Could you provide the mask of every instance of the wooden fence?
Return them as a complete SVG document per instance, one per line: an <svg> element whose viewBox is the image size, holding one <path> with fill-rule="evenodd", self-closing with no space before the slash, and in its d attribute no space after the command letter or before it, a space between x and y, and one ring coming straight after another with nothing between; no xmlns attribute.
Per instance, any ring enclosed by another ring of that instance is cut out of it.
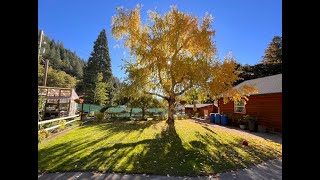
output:
<svg viewBox="0 0 320 180"><path fill-rule="evenodd" d="M43 121L38 122L38 125L44 124L57 121L61 120L75 118L80 116L78 115L73 115L75 116L71 116L65 117L57 118L49 120ZM58 124L60 125L54 125L56 126L49 127L43 130L48 130L46 131L51 130L57 128L60 126L64 125L62 124ZM81 119L78 118L70 121L68 121L64 124L68 124Z"/></svg>

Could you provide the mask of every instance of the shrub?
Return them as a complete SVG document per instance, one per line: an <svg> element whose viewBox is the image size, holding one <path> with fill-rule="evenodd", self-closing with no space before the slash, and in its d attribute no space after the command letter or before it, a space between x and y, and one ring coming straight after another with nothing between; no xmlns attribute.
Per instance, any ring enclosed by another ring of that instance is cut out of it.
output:
<svg viewBox="0 0 320 180"><path fill-rule="evenodd" d="M163 113L165 114L161 114L159 117L159 120L166 120L168 118L168 114L167 113Z"/></svg>
<svg viewBox="0 0 320 180"><path fill-rule="evenodd" d="M38 143L42 142L43 140L50 136L51 133L50 132L43 129L44 130L40 130L38 133Z"/></svg>
<svg viewBox="0 0 320 180"><path fill-rule="evenodd" d="M109 111L105 111L104 114L104 118L107 120L111 119L111 115Z"/></svg>
<svg viewBox="0 0 320 180"><path fill-rule="evenodd" d="M67 120L59 120L58 123L58 125L61 125L57 128L59 128L59 130L61 130L65 129L66 121Z"/></svg>
<svg viewBox="0 0 320 180"><path fill-rule="evenodd" d="M95 113L95 117L99 122L103 120L104 118L104 113L98 112L99 113Z"/></svg>
<svg viewBox="0 0 320 180"><path fill-rule="evenodd" d="M123 117L123 120L130 121L130 117Z"/></svg>
<svg viewBox="0 0 320 180"><path fill-rule="evenodd" d="M182 119L189 119L189 115L185 114L183 116L182 114Z"/></svg>
<svg viewBox="0 0 320 180"><path fill-rule="evenodd" d="M248 124L248 120L249 119L245 118L245 116L242 116L242 117L238 119L238 124L241 125L247 125Z"/></svg>
<svg viewBox="0 0 320 180"><path fill-rule="evenodd" d="M257 117L248 115L246 115L242 117L244 118L246 122L256 122L257 121Z"/></svg>
<svg viewBox="0 0 320 180"><path fill-rule="evenodd" d="M88 116L90 117L94 117L95 115L95 111L91 111Z"/></svg>
<svg viewBox="0 0 320 180"><path fill-rule="evenodd" d="M182 120L187 119L190 117L186 114L176 114L178 115L174 115L174 116L176 120Z"/></svg>
<svg viewBox="0 0 320 180"><path fill-rule="evenodd" d="M240 114L234 113L236 114L230 114L231 124L235 126L238 126L240 122L243 117L243 116L244 115Z"/></svg>
<svg viewBox="0 0 320 180"><path fill-rule="evenodd" d="M60 129L58 128L56 128L52 130L52 133L56 133L60 131Z"/></svg>

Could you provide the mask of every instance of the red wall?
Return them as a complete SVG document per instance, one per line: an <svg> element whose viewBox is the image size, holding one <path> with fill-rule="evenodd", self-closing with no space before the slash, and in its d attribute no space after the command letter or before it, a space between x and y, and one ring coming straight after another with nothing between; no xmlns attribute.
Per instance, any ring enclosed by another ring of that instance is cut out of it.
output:
<svg viewBox="0 0 320 180"><path fill-rule="evenodd" d="M282 132L282 93L276 93L278 94L273 94L257 95L249 96L249 99L245 107L246 109L246 114L248 114L252 116L256 116L258 121L258 124L266 126L268 128L273 129L278 132ZM219 99L218 104L220 109L220 113L229 114L235 113L234 112L234 103L232 102L226 103L228 104L223 104L223 98Z"/></svg>
<svg viewBox="0 0 320 180"><path fill-rule="evenodd" d="M208 115L210 115L210 113L216 113L218 112L218 108L217 107L213 105L208 105L210 106L201 107L203 108L198 108L196 113L199 113L199 116L204 116L204 111L205 109L208 110ZM185 108L185 113L194 114L193 107L191 108Z"/></svg>

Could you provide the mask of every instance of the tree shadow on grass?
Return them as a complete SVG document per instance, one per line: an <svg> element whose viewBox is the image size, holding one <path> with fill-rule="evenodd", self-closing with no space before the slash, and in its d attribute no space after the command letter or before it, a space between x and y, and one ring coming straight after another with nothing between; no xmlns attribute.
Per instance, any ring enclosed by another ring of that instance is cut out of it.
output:
<svg viewBox="0 0 320 180"><path fill-rule="evenodd" d="M51 171L53 169L62 170L71 169L80 169L69 165L68 166L68 162L72 162L82 158L76 155L80 154L85 151L90 151L95 148L94 146L103 141L111 137L120 133L124 132L124 134L117 138L117 142L121 142L126 136L126 134L134 131L138 132L136 136L137 138L142 133L144 129L150 126L155 125L159 123L159 121L151 121L133 122L127 121L129 122L118 122L108 123L90 124L86 125L79 128L80 131L92 127L97 128L97 133L102 134L101 137L96 139L92 141L87 141L91 134L87 135L84 135L79 138L75 137L70 141L65 142L56 144L47 148L43 148L38 151L38 161L40 170L47 170ZM107 141L108 143L101 146L103 147L112 145L115 142L111 141ZM64 138L63 137L58 138Z"/></svg>
<svg viewBox="0 0 320 180"><path fill-rule="evenodd" d="M153 126L163 121L157 121L154 120L150 121L117 121L111 122L93 123L86 126L97 126L100 130L107 130L113 133L122 132L128 132L140 130L142 129L142 130L151 126ZM80 128L85 128L87 127L85 126L84 126Z"/></svg>
<svg viewBox="0 0 320 180"><path fill-rule="evenodd" d="M196 133L198 139L190 142L183 142L177 133L174 125L165 125L160 133L155 138L129 143L117 143L98 147L92 151L88 151L86 155L78 156L72 154L77 154L79 150L76 146L69 146L65 143L60 144L44 149L40 150L39 164L43 164L41 169L48 169L51 171L87 171L118 172L141 173L163 175L185 175L189 176L215 174L233 169L241 168L253 164L250 160L244 159L239 150L242 150L253 159L263 160L272 159L273 155L268 155L265 151L273 151L273 149L260 150L253 147L244 147L239 143L242 139L238 139L234 142L222 143L211 131L204 134ZM132 128L125 125L118 127L114 127L110 124L97 127L108 130L111 133L122 132L139 131L156 124L156 121L144 124L134 124ZM91 142L83 142L77 145L86 146L86 149L89 149L104 138L103 137ZM54 167L50 169L50 164L44 162L46 161L54 163ZM48 157L44 157L44 154L52 154ZM209 149L213 146L217 149ZM59 150L59 154L54 152Z"/></svg>
<svg viewBox="0 0 320 180"><path fill-rule="evenodd" d="M216 134L213 130L205 126L202 126L203 128L210 132L214 134Z"/></svg>
<svg viewBox="0 0 320 180"><path fill-rule="evenodd" d="M228 126L224 126L225 128L230 129L236 130L240 132L246 133L260 137L264 139L265 140L273 142L280 144L282 144L282 137L281 133L277 133L261 132L252 132L247 130L243 130L237 126L233 126L229 125ZM200 122L196 120L191 121L201 125L203 128L215 126L216 124L209 123L205 122Z"/></svg>
<svg viewBox="0 0 320 180"><path fill-rule="evenodd" d="M260 163L264 161L273 159L281 153L274 149L270 147L266 146L263 148L259 147L251 142L248 147L241 144L246 139L240 138L236 138L231 142L225 142L223 143L219 140L213 135L208 133L204 135L199 133L197 135L200 140L206 144L210 144L214 146L219 151L211 151L211 156L216 164L215 171L224 172L224 171L235 170L247 167L256 164Z"/></svg>

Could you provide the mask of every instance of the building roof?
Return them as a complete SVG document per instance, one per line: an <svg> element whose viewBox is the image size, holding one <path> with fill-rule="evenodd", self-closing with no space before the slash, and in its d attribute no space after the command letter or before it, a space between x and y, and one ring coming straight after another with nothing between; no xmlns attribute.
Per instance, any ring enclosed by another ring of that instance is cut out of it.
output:
<svg viewBox="0 0 320 180"><path fill-rule="evenodd" d="M79 97L75 91L76 90L72 89L72 93L71 98L72 100L79 99Z"/></svg>
<svg viewBox="0 0 320 180"><path fill-rule="evenodd" d="M252 93L251 95L265 94L276 93L282 93L282 74L276 74L278 75L274 75L261 78L253 79L245 81L241 83L234 87L234 88L238 88L243 85L254 85L258 92L256 93Z"/></svg>
<svg viewBox="0 0 320 180"><path fill-rule="evenodd" d="M200 108L212 105L215 105L213 104L196 104L196 108ZM190 105L186 105L185 108L192 108L195 106L192 104Z"/></svg>

